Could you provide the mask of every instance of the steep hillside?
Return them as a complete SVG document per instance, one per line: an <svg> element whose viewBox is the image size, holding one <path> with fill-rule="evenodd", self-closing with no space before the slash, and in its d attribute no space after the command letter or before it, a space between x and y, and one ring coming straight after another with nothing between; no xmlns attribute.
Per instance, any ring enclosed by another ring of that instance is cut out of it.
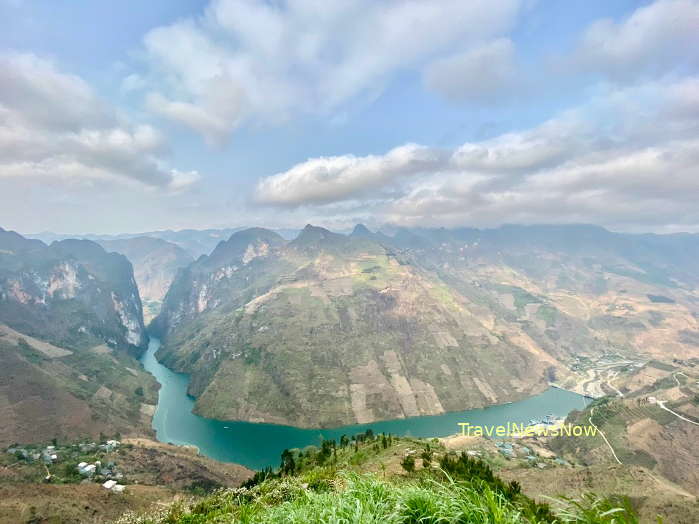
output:
<svg viewBox="0 0 699 524"><path fill-rule="evenodd" d="M38 241L25 239L18 234L1 230L0 235L0 387L0 412L3 423L0 427L0 444L14 441L35 442L57 437L97 436L101 431L143 434L150 434L150 420L156 400L157 382L144 372L135 358L143 349L147 340L143 323L140 301L130 263L122 255L106 253L100 246L89 241L64 240L48 246Z"/></svg>
<svg viewBox="0 0 699 524"><path fill-rule="evenodd" d="M133 266L134 274L144 308L144 321L147 323L155 317L159 311L163 299L178 270L193 262L193 258L187 251L172 243L158 238L145 237L117 240L102 240L97 242L107 251L120 253L126 256Z"/></svg>
<svg viewBox="0 0 699 524"><path fill-rule="evenodd" d="M608 376L617 374L632 365L639 365L653 358L663 361L699 356L699 278L695 262L699 254L699 235L629 235L612 233L596 226L507 226L493 230L398 230L392 237L374 235L396 247L413 264L422 266L437 276L453 289L483 306L482 318L492 318L493 325L505 330L520 327L529 342L564 360L572 373L554 379L559 385L596 398L614 391L607 384ZM562 350L574 358L568 360Z"/></svg>
<svg viewBox="0 0 699 524"><path fill-rule="evenodd" d="M101 433L116 434L152 435L151 417L155 409L158 385L151 375L143 371L138 362L125 351L111 349L104 345L93 348L68 350L29 337L0 324L0 417L4 421L0 427L0 446L16 442L41 442L51 438L72 439L84 436L95 438Z"/></svg>
<svg viewBox="0 0 699 524"><path fill-rule="evenodd" d="M102 343L115 347L143 349L147 342L142 313L142 307L131 264L123 255L108 253L96 243L85 240L62 240L47 246L39 241L25 239L16 233L0 230L0 321L23 333L61 345L85 347Z"/></svg>
<svg viewBox="0 0 699 524"><path fill-rule="evenodd" d="M470 449L458 453L446 447L436 439L425 440L378 435L369 431L340 440L323 441L320 447L284 450L279 469L259 472L240 488L220 490L204 498L196 498L167 506L160 511L131 512L118 521L125 524L244 522L267 523L391 523L400 524L423 523L519 523L635 524L639 522L657 522L656 515L668 522L687 524L695 522L697 511L693 501L678 496L628 497L629 487L623 483L632 477L626 472L615 473L622 481L617 485L607 481L596 495L583 488L582 492L570 486L571 499L564 499L560 491L550 498L528 496L527 492L538 489L533 483L523 484L517 480L503 480L495 457ZM598 471L557 467L548 460L545 473L555 476L588 477L600 475ZM530 467L520 473L541 469ZM640 487L646 488L653 483L646 482Z"/></svg>
<svg viewBox="0 0 699 524"><path fill-rule="evenodd" d="M611 381L617 393L598 400L583 411L571 413L567 420L574 424L595 424L604 434L606 438L573 439L561 437L555 438L551 445L553 449L585 464L614 463L642 466L674 482L691 493L699 493L699 459L697 455L697 443L699 439L699 358L688 361L675 360L673 366L653 361Z"/></svg>
<svg viewBox="0 0 699 524"><path fill-rule="evenodd" d="M169 505L174 501L202 494L225 487L234 488L252 476L253 472L239 465L219 463L199 455L195 449L164 444L145 439L125 439L114 449L105 449L104 441L72 441L60 440L51 448L57 459L47 462L38 457L47 447L18 445L0 453L0 524L15 524L19 522L101 523L112 522L125 512L149 510ZM77 465L82 462L93 464L98 462L102 466L90 475L80 475ZM111 479L125 487L124 493L114 493L101 485ZM44 479L50 474L50 483Z"/></svg>
<svg viewBox="0 0 699 524"><path fill-rule="evenodd" d="M609 371L653 359L698 356L699 306L691 260L699 245L695 236L664 237L619 235L591 226L508 228L493 230L396 230L390 236L358 226L349 237L308 225L296 239L288 243L269 230L243 230L182 272L174 281L156 325L166 342L158 355L167 366L193 374L190 392L197 397L197 412L210 418L273 422L306 426L328 426L453 411L513 400L540 391L552 382L597 397L610 390L605 379Z"/></svg>

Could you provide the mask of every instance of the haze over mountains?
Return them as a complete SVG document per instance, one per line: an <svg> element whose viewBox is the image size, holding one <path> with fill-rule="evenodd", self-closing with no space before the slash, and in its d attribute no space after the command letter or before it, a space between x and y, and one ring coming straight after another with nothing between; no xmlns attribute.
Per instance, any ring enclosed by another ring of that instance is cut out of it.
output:
<svg viewBox="0 0 699 524"><path fill-rule="evenodd" d="M597 226L506 226L495 229L399 229L377 234L358 224L349 236L308 225L290 242L274 231L258 228L237 231L195 261L184 249L163 239L140 236L116 240L62 240L47 244L2 231L0 322L19 333L74 351L100 347L119 352L139 351L147 341L141 298L154 307L145 316L165 342L158 355L168 367L192 374L190 391L197 399L197 412L208 417L320 427L454 411L519 399L543 390L552 383L598 397L608 389L595 364L611 356L637 362L699 356L699 299L695 263L699 254L699 235L636 235L613 233ZM199 245L224 233L188 231L179 235Z"/></svg>

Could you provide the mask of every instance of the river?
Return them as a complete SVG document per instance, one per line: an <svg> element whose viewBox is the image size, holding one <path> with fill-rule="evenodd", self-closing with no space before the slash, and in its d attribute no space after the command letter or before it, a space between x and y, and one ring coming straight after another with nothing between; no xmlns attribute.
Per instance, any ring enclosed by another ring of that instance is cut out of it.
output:
<svg viewBox="0 0 699 524"><path fill-rule="evenodd" d="M192 413L194 399L187 395L189 375L174 372L158 362L154 355L160 345L158 338L151 338L148 349L141 359L144 368L155 376L161 385L158 404L153 420L153 426L159 441L183 445L194 445L206 456L221 461L238 463L253 469L278 465L281 452L286 448L301 448L313 444L318 445L321 438L337 439L344 434L349 436L371 428L376 434L381 432L418 437L446 436L462 431L457 423L464 422L482 426L512 423L526 423L533 418L540 418L550 413L563 417L574 409L583 409L587 400L580 395L559 389L551 388L541 394L509 404L432 416L426 416L325 429L304 429L287 426L241 422L229 422L203 418Z"/></svg>

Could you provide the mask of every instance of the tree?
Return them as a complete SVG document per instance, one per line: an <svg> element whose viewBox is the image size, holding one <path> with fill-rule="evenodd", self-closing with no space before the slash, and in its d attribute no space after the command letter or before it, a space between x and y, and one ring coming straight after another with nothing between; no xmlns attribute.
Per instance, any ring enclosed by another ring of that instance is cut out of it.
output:
<svg viewBox="0 0 699 524"><path fill-rule="evenodd" d="M431 463L432 457L432 451L429 444L427 444L425 449L422 451L421 456L423 463L423 467L429 467Z"/></svg>
<svg viewBox="0 0 699 524"><path fill-rule="evenodd" d="M415 470L415 459L412 454L410 454L405 456L401 463L401 465L405 471L409 473L413 473Z"/></svg>
<svg viewBox="0 0 699 524"><path fill-rule="evenodd" d="M283 474L292 475L295 473L296 465L292 454L287 448L282 452L281 459L280 469Z"/></svg>

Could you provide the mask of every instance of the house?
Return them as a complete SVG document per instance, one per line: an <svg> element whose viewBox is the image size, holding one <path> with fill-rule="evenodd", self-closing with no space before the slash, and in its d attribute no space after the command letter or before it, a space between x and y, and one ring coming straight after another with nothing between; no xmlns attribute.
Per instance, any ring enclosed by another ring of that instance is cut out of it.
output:
<svg viewBox="0 0 699 524"><path fill-rule="evenodd" d="M114 480L108 480L102 484L103 487L108 490L110 490L118 483Z"/></svg>
<svg viewBox="0 0 699 524"><path fill-rule="evenodd" d="M77 469L80 474L84 476L91 476L95 474L96 470L96 466L93 464L88 464L84 462L82 462L78 464Z"/></svg>
<svg viewBox="0 0 699 524"><path fill-rule="evenodd" d="M99 446L100 449L106 452L110 452L116 449L120 444L120 442L116 440L109 440Z"/></svg>
<svg viewBox="0 0 699 524"><path fill-rule="evenodd" d="M112 492L121 493L125 490L125 486L120 484L115 484L112 488L111 490Z"/></svg>

